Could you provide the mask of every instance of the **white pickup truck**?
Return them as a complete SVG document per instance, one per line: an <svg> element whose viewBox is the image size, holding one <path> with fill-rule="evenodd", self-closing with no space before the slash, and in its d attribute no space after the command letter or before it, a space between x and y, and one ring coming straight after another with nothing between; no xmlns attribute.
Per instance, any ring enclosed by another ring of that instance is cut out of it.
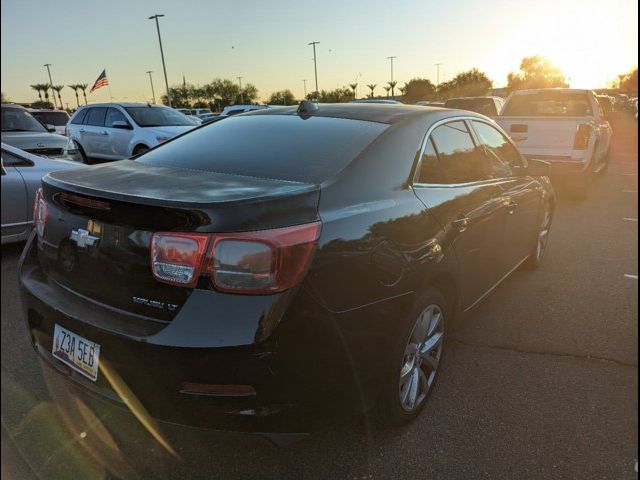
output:
<svg viewBox="0 0 640 480"><path fill-rule="evenodd" d="M536 89L515 91L509 96L498 117L493 117L511 136L525 157L548 161L551 165L551 174L553 178L566 180L576 197L586 198L593 173L604 173L608 166L609 153L612 130L606 119L594 93L590 90L568 89Z"/></svg>

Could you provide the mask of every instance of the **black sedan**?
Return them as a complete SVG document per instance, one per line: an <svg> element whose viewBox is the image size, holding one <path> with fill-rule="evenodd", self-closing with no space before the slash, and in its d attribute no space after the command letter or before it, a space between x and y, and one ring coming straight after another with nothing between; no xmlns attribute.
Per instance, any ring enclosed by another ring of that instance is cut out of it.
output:
<svg viewBox="0 0 640 480"><path fill-rule="evenodd" d="M345 414L363 410L393 425L405 422L419 414L434 384L443 355L445 333L453 317L471 309L518 266L537 267L543 257L556 201L543 163L525 160L504 132L492 121L476 113L416 106L363 104L317 105L304 102L298 107L262 110L205 125L161 145L134 159L46 175L36 198L35 227L21 259L20 278L23 305L34 348L44 361L83 388L166 421L219 429L268 432L307 431Z"/></svg>

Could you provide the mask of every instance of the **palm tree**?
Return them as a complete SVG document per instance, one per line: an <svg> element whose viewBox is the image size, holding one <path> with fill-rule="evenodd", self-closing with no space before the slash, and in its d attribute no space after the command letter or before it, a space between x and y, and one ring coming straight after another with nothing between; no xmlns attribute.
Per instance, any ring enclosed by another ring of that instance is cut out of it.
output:
<svg viewBox="0 0 640 480"><path fill-rule="evenodd" d="M60 108L63 109L63 103L61 97L61 91L64 87L64 85L56 85L51 87L54 92L57 93L59 102L60 104ZM54 95L54 101L55 99L55 93Z"/></svg>
<svg viewBox="0 0 640 480"><path fill-rule="evenodd" d="M85 105L87 104L86 89L88 88L88 84L78 84L78 88L81 90L82 90L85 103Z"/></svg>
<svg viewBox="0 0 640 480"><path fill-rule="evenodd" d="M387 85L383 87L386 92L387 100L389 97L389 93L391 89L391 87Z"/></svg>
<svg viewBox="0 0 640 480"><path fill-rule="evenodd" d="M73 89L76 97L77 105L79 108L79 99L78 90L80 87L80 85L78 84L73 84L69 85L66 85L70 88Z"/></svg>
<svg viewBox="0 0 640 480"><path fill-rule="evenodd" d="M49 91L50 85L48 84L42 84L43 87L43 91L46 103L50 103L49 100Z"/></svg>
<svg viewBox="0 0 640 480"><path fill-rule="evenodd" d="M350 87L353 91L354 101L356 98L356 91L358 84L359 83L353 83L348 85L350 86Z"/></svg>
<svg viewBox="0 0 640 480"><path fill-rule="evenodd" d="M391 91L392 98L393 97L395 97L394 89L398 82L396 81L390 81L386 83Z"/></svg>
<svg viewBox="0 0 640 480"><path fill-rule="evenodd" d="M367 86L371 91L370 97L373 98L374 98L374 89L376 88L377 84L368 84Z"/></svg>
<svg viewBox="0 0 640 480"><path fill-rule="evenodd" d="M33 90L37 91L40 103L41 101L42 103L42 96L43 84L35 84L30 86Z"/></svg>

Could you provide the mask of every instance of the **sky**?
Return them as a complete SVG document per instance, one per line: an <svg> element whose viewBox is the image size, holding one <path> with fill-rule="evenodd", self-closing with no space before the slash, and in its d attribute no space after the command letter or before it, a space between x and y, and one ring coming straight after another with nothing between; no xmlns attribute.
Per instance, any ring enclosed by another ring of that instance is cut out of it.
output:
<svg viewBox="0 0 640 480"><path fill-rule="evenodd" d="M308 92L314 89L313 50L307 43L317 41L318 88L330 89L358 82L360 95L364 95L367 83L379 84L379 92L390 77L389 56L394 56L394 77L400 84L415 77L427 77L436 83L436 63L440 63L440 81L448 80L459 72L475 67L487 73L497 87L505 86L507 73L517 70L522 57L542 53L563 69L573 88L599 88L638 64L638 4L636 0L468 0L328 1L286 0L257 1L176 0L67 0L56 2L45 0L1 0L1 89L13 101L23 102L36 100L31 84L49 82L44 64L50 62L53 84L93 83L104 68L111 85L89 95L89 101L149 101L152 95L147 71L151 69L157 98L166 91L155 23L147 17L156 13L166 15L160 21L169 85L181 84L184 75L188 83L203 84L215 78L227 78L255 84L263 101L275 90L290 89L298 98L302 98L305 78ZM62 91L63 101L75 106L75 97L71 88Z"/></svg>

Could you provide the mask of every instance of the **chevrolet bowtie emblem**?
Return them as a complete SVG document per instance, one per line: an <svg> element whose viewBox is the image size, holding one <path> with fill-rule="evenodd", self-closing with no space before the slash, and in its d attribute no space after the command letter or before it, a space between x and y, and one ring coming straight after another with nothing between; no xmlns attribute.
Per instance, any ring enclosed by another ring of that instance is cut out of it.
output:
<svg viewBox="0 0 640 480"><path fill-rule="evenodd" d="M82 229L72 230L70 237L70 239L76 243L79 248L84 248L87 246L93 246L97 244L100 238L95 236L90 235L89 231Z"/></svg>

